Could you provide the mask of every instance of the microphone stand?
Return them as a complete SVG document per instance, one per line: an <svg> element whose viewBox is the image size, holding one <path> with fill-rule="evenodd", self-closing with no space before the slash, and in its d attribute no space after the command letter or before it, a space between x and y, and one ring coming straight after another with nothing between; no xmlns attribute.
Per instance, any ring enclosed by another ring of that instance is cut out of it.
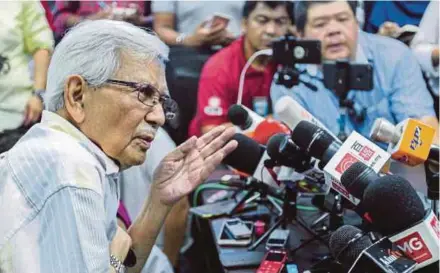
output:
<svg viewBox="0 0 440 273"><path fill-rule="evenodd" d="M431 201L431 207L436 216L439 217L439 196L440 192L439 187L439 177L438 166L432 166L429 161L425 161L425 168L427 187L427 196ZM435 169L437 170L433 170L433 168Z"/></svg>

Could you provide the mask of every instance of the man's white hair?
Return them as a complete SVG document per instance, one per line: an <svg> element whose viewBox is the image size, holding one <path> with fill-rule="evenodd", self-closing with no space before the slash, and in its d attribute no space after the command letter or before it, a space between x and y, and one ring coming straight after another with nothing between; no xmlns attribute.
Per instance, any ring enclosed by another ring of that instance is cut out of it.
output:
<svg viewBox="0 0 440 273"><path fill-rule="evenodd" d="M121 52L132 55L141 62L146 63L157 60L161 63L167 62L169 49L155 34L125 22L106 20L96 20L83 22L72 28L65 36L57 46L52 57L48 72L47 89L44 95L45 109L54 112L64 107L64 87L65 81L69 75L81 75L92 86L100 86L107 80L114 76L120 67L121 56Z"/></svg>

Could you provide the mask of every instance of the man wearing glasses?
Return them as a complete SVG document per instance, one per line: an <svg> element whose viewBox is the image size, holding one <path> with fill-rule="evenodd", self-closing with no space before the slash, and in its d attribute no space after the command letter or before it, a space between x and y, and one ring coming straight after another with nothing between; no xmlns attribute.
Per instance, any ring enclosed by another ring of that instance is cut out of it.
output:
<svg viewBox="0 0 440 273"><path fill-rule="evenodd" d="M217 129L200 138L190 138L163 159L156 170L150 195L147 199L140 214L126 233L116 225L116 215L119 196L118 173L122 170L142 163L158 128L164 124L166 118L173 118L176 104L168 97L163 65L168 53L166 46L155 36L125 22L99 20L81 23L68 32L55 50L49 69L45 105L41 123L35 126L10 150L0 156L0 218L5 219L0 226L0 272L125 272L124 261L131 247L136 258L134 267L128 268L128 272L140 272L148 257L163 222L173 204L191 191L209 175L225 156L235 148L237 143L229 140L233 134L233 130Z"/></svg>

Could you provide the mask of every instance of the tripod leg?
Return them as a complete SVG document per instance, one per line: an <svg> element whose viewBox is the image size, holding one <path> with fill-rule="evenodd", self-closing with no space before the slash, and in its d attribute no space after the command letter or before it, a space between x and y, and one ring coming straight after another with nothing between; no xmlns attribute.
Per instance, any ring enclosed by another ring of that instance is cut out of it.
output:
<svg viewBox="0 0 440 273"><path fill-rule="evenodd" d="M269 230L268 230L256 241L250 246L248 248L249 251L252 251L256 249L261 243L263 241L269 236L272 232L273 231L280 226L283 220L283 217L280 217Z"/></svg>

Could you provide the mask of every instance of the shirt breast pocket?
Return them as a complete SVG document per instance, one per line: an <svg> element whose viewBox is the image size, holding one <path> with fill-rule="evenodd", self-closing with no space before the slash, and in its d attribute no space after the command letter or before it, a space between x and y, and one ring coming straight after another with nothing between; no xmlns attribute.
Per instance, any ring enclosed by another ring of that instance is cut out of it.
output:
<svg viewBox="0 0 440 273"><path fill-rule="evenodd" d="M373 125L375 120L379 118L383 118L394 124L395 123L395 119L391 113L391 107L389 101L387 97L383 98L377 102L370 104L367 108L366 121L365 119L366 124L371 124L371 126Z"/></svg>

